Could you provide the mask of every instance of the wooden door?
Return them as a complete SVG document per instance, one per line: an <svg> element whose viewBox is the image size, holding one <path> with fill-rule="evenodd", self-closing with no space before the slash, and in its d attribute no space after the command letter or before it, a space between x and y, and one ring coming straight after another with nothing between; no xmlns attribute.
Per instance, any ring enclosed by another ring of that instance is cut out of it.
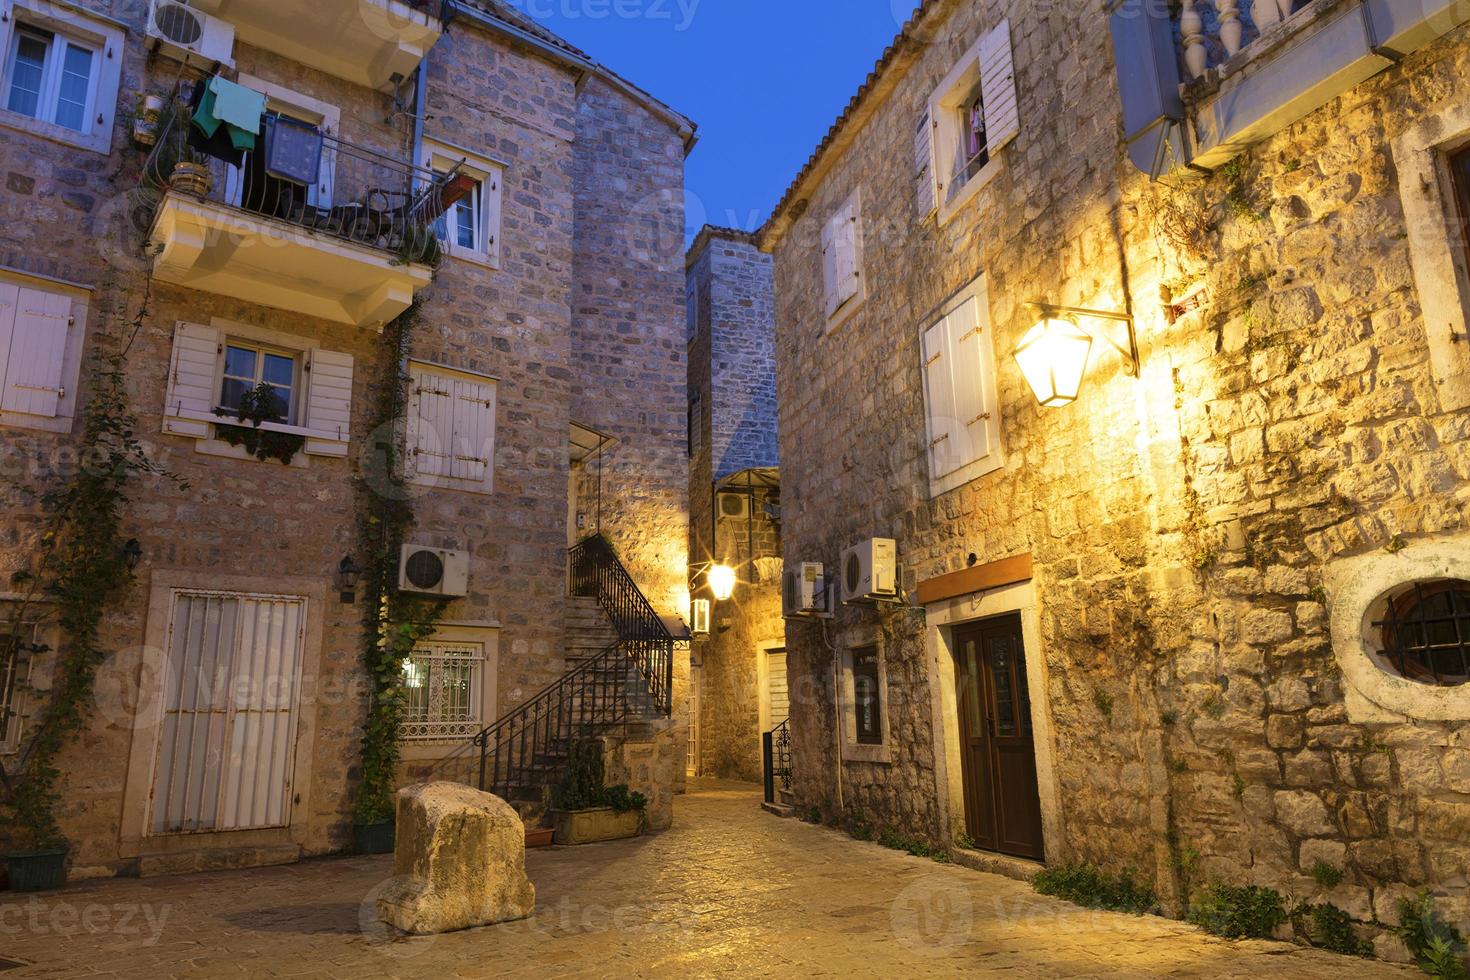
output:
<svg viewBox="0 0 1470 980"><path fill-rule="evenodd" d="M1012 614L955 629L954 635L957 701L960 725L965 812L968 833L980 848L1040 860L1044 855L1034 744L1020 615Z"/></svg>

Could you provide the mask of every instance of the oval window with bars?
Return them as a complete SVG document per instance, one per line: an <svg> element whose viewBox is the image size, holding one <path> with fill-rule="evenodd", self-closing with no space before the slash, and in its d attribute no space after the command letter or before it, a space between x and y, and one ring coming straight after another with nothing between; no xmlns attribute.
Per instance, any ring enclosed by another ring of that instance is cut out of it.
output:
<svg viewBox="0 0 1470 980"><path fill-rule="evenodd" d="M1394 590L1376 602L1371 620L1373 646L1377 652L1380 665L1390 672L1414 682L1441 687L1456 687L1470 682L1470 581L1455 579L1414 581Z"/></svg>

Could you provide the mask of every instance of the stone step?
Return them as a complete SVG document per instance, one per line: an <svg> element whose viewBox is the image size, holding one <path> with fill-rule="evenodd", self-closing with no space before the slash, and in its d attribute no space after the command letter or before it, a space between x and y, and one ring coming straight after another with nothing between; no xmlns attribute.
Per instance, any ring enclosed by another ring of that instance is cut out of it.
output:
<svg viewBox="0 0 1470 980"><path fill-rule="evenodd" d="M763 802L761 804L762 809L769 813L779 817L786 818L794 817L796 812L795 807L781 802Z"/></svg>

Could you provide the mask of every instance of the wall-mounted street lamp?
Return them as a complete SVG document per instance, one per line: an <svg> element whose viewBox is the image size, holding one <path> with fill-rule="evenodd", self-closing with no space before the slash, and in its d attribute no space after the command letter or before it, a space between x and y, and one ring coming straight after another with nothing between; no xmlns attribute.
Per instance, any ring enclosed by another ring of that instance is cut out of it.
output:
<svg viewBox="0 0 1470 980"><path fill-rule="evenodd" d="M708 636L710 632L711 603L709 599L703 598L693 598L691 602L691 627L690 631L693 636L699 637Z"/></svg>
<svg viewBox="0 0 1470 980"><path fill-rule="evenodd" d="M141 545L137 538L131 538L123 545L122 554L126 569L130 572L134 572L141 561L143 554Z"/></svg>
<svg viewBox="0 0 1470 980"><path fill-rule="evenodd" d="M715 600L722 602L727 601L732 597L737 579L735 569L727 564L722 562L711 565L706 574L706 581Z"/></svg>
<svg viewBox="0 0 1470 980"><path fill-rule="evenodd" d="M355 600L355 591L362 571L350 554L340 561L336 575L340 602L344 604L352 604Z"/></svg>
<svg viewBox="0 0 1470 980"><path fill-rule="evenodd" d="M1014 351L1014 356L1034 394L1045 408L1067 405L1078 397L1094 338L1099 336L1126 359L1128 375L1137 377L1140 369L1133 318L1125 314L1031 302L1030 307L1040 312L1040 320L1023 337ZM1081 327L1080 318L1106 321L1122 325L1126 333L1123 340L1106 330L1090 331Z"/></svg>

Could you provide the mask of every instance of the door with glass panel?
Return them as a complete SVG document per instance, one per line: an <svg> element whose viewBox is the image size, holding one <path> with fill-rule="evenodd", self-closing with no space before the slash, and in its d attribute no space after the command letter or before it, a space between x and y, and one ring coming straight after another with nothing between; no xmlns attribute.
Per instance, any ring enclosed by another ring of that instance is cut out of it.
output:
<svg viewBox="0 0 1470 980"><path fill-rule="evenodd" d="M1034 739L1020 614L1012 614L956 628L953 633L961 743L961 760L967 832L980 848L1040 860L1044 856Z"/></svg>
<svg viewBox="0 0 1470 980"><path fill-rule="evenodd" d="M150 829L154 835L279 827L289 825L306 609L305 598L179 590L174 593L168 635L161 725L152 794Z"/></svg>

